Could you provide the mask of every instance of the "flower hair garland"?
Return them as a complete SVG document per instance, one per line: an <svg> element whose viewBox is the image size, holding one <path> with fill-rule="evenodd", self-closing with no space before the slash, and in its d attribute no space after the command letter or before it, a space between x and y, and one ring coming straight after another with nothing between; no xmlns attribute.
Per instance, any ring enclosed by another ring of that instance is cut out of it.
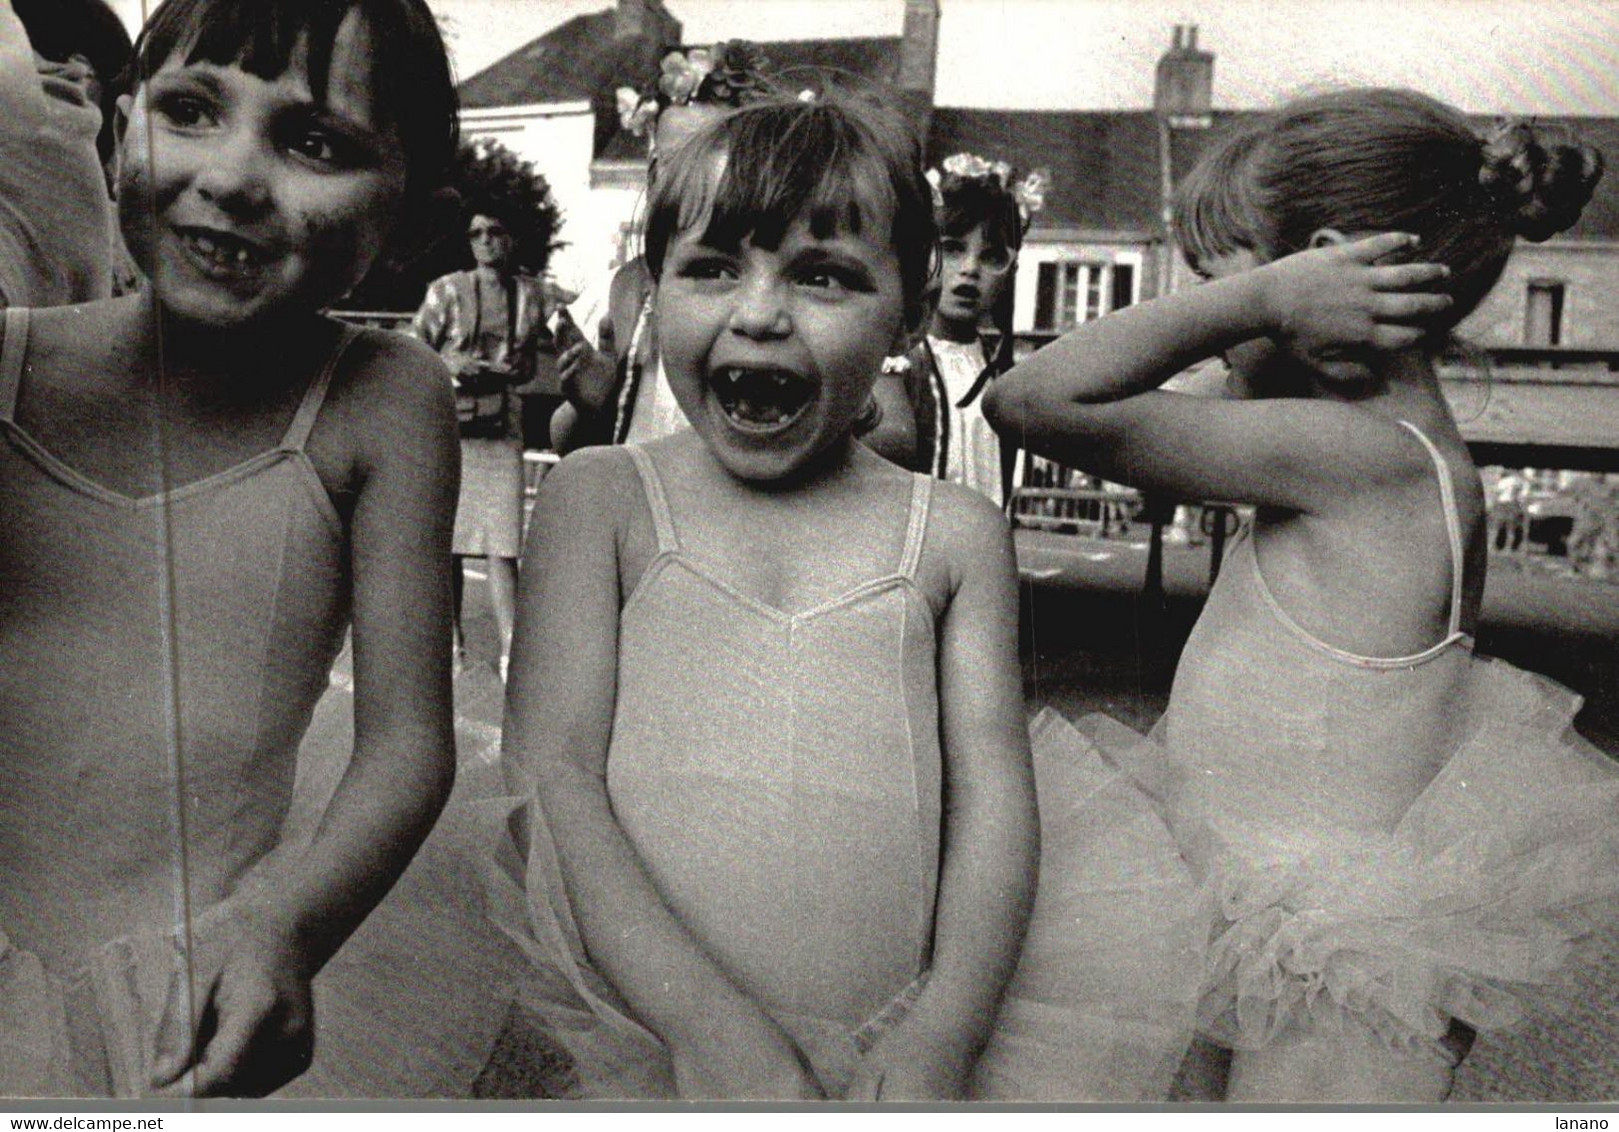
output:
<svg viewBox="0 0 1619 1132"><path fill-rule="evenodd" d="M1008 162L998 160L992 162L975 154L959 153L946 158L940 167L927 170L926 177L933 189L936 206L942 204L945 179L981 181L1009 193L1015 202L1024 225L1028 224L1033 214L1042 210L1051 180L1049 172L1044 169L1033 170L1014 185L1012 181L1013 168Z"/></svg>
<svg viewBox="0 0 1619 1132"><path fill-rule="evenodd" d="M769 62L755 44L740 40L728 40L713 46L671 50L662 58L659 74L651 91L641 91L629 86L619 87L616 92L617 109L622 128L637 136L642 136L664 106L698 104L738 106L751 94L765 87L762 75Z"/></svg>

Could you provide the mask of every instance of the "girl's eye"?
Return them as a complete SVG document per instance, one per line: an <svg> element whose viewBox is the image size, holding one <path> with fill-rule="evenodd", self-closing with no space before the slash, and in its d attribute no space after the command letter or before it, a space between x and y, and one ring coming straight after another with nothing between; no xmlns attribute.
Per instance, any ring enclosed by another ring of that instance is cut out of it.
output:
<svg viewBox="0 0 1619 1132"><path fill-rule="evenodd" d="M942 253L948 255L963 255L967 251L965 242L959 239L946 237L940 240L940 248Z"/></svg>
<svg viewBox="0 0 1619 1132"><path fill-rule="evenodd" d="M844 282L835 271L824 269L817 269L806 272L801 278L801 282L807 286L820 289L838 289L844 287Z"/></svg>
<svg viewBox="0 0 1619 1132"><path fill-rule="evenodd" d="M213 123L217 117L214 107L207 99L193 95L174 93L159 96L154 101L155 110L171 124L181 128L193 128Z"/></svg>
<svg viewBox="0 0 1619 1132"><path fill-rule="evenodd" d="M805 267L798 276L798 282L805 287L832 293L849 292L863 292L872 290L869 280L863 273L853 269L831 265L824 264Z"/></svg>
<svg viewBox="0 0 1619 1132"><path fill-rule="evenodd" d="M1001 271L1008 267L1011 261L1011 255L1006 249L994 247L983 249L978 258L980 265L989 271Z"/></svg>
<svg viewBox="0 0 1619 1132"><path fill-rule="evenodd" d="M300 134L292 140L289 148L305 157L324 163L331 163L337 159L337 149L332 139L323 133L316 131L308 131Z"/></svg>
<svg viewBox="0 0 1619 1132"><path fill-rule="evenodd" d="M696 257L678 265L676 274L684 278L696 280L733 280L739 276L734 263L728 259L717 257Z"/></svg>
<svg viewBox="0 0 1619 1132"><path fill-rule="evenodd" d="M283 142L285 149L315 164L338 166L352 164L354 159L353 147L339 133L314 125L299 125L288 129Z"/></svg>

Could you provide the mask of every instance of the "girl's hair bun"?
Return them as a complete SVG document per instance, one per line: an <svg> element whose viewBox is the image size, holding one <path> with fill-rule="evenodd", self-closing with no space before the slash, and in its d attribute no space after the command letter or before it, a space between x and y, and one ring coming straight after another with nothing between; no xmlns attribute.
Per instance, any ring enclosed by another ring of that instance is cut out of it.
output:
<svg viewBox="0 0 1619 1132"><path fill-rule="evenodd" d="M1591 147L1572 143L1571 139L1544 140L1532 125L1523 121L1502 121L1481 139L1481 164L1478 181L1509 218L1513 232L1532 242L1540 242L1575 225L1603 173L1602 153Z"/></svg>

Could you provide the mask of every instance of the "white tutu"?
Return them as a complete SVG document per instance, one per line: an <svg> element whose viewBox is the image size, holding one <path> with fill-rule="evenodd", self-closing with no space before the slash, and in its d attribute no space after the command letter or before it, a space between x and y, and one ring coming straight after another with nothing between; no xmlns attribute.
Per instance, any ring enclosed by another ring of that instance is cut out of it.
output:
<svg viewBox="0 0 1619 1132"><path fill-rule="evenodd" d="M1545 988L1598 923L1611 919L1619 886L1619 767L1571 730L1581 700L1563 687L1498 660L1479 658L1473 667L1475 715L1451 758L1390 832L1248 823L1239 815L1178 819L1171 797L1165 807L1178 841L1207 863L1197 899L1208 924L1198 1019L1200 1033L1230 1048L1259 1049L1296 1021L1331 1030L1351 1018L1395 1048L1436 1050L1455 1018L1482 1032L1508 1027L1522 1016L1525 997ZM1109 721L1092 719L1084 724L1162 798L1174 753Z"/></svg>
<svg viewBox="0 0 1619 1132"><path fill-rule="evenodd" d="M1197 986L1193 882L1162 822L1133 782L1103 763L1096 749L1055 712L1037 718L1032 729L1042 826L1042 860L1038 893L1023 953L973 1081L975 1098L1000 1101L1135 1102L1163 1100L1193 1032ZM519 1001L526 1042L546 1064L538 1075L547 1095L571 1098L672 1098L673 1071L660 1041L631 1017L610 986L586 964L549 842L540 831L529 858L527 923L504 924L535 964ZM509 894L493 903L509 908L522 887L513 850L492 880ZM875 1036L862 1031L844 1036L855 1057ZM809 1056L818 1058L834 1043L821 1034ZM903 1002L881 1019L886 1026L903 1017Z"/></svg>

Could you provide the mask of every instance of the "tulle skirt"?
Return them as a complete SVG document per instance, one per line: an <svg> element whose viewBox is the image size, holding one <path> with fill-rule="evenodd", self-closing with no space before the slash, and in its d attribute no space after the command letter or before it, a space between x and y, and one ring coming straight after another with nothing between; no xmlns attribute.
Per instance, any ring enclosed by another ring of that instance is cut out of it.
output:
<svg viewBox="0 0 1619 1132"><path fill-rule="evenodd" d="M65 976L50 972L37 956L16 946L0 930L0 1097L138 1097L149 1091L152 1041L178 969L178 952L171 938L152 936L113 940L95 951L85 968Z"/></svg>
<svg viewBox="0 0 1619 1132"><path fill-rule="evenodd" d="M1192 1035L1197 989L1197 930L1191 877L1167 831L1141 791L1057 714L1047 712L1031 728L1042 825L1042 855L1037 896L1022 956L971 1084L975 1098L1000 1101L1137 1102L1163 1100ZM549 1095L576 1098L648 1099L674 1097L673 1069L659 1040L634 1020L608 983L586 963L549 840L537 827L525 877L515 853L505 853L495 882L507 894L492 903L511 910L526 893L527 917L502 924L533 964L516 1012L527 1044L551 1068L544 1083ZM901 1021L918 988L900 988L889 1008L863 1025L837 1033L780 1018L833 1098L878 1036Z"/></svg>
<svg viewBox="0 0 1619 1132"><path fill-rule="evenodd" d="M504 911L491 905L490 851L509 839L497 825L510 806L497 799L498 767L464 762L453 797L436 827L398 883L314 980L315 1056L308 1069L275 1096L348 1099L471 1097L491 1055L515 996L532 974L527 957L496 925ZM83 969L64 975L50 970L38 957L15 946L0 929L0 1097L140 1097L148 1094L158 1032L169 1004L187 1001L186 984L193 976L180 940L171 933L117 938L96 949Z"/></svg>
<svg viewBox="0 0 1619 1132"><path fill-rule="evenodd" d="M1175 753L1106 719L1090 717L1080 726L1154 795L1198 875L1197 915L1204 921L1198 1018L1199 1033L1230 1049L1261 1049L1291 1028L1331 1033L1349 1026L1397 1050L1455 1061L1444 1041L1454 1019L1485 1032L1518 1022L1529 999L1545 992L1599 924L1612 922L1619 890L1619 766L1571 730L1580 699L1550 681L1496 660L1479 658L1474 669L1480 717L1458 723L1465 738L1391 831L1249 822L1240 812L1189 819L1177 814L1172 786Z"/></svg>

